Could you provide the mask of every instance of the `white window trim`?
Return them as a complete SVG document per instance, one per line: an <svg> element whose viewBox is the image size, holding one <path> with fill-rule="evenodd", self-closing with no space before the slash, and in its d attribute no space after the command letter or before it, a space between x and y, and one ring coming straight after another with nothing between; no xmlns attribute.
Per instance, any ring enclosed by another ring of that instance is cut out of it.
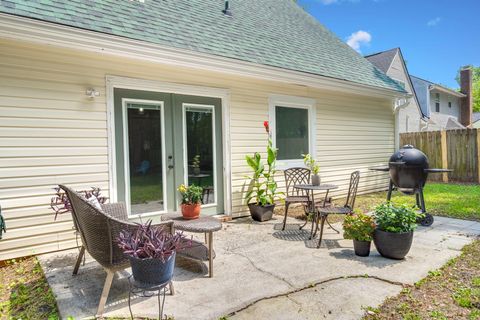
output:
<svg viewBox="0 0 480 320"><path fill-rule="evenodd" d="M316 158L316 100L314 99L302 97L273 94L269 96L269 124L273 146L276 147L276 124L275 107L278 106L296 108L308 109L309 130L308 134L309 144L309 153ZM277 160L277 169L282 170L292 167L304 167L303 159L299 158L300 159L288 160Z"/></svg>

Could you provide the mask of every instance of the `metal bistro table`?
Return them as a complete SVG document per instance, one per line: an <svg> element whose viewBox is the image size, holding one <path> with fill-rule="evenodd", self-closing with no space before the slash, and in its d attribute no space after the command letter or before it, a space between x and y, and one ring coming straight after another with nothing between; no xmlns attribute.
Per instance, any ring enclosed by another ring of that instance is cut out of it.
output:
<svg viewBox="0 0 480 320"><path fill-rule="evenodd" d="M315 227L317 221L316 217L317 213L314 194L314 191L326 191L323 204L325 207L328 200L328 195L330 190L338 189L339 187L333 184L321 184L317 186L309 184L298 184L293 186L294 188L304 190L306 191L310 200L308 209L309 213L313 213L314 217L312 222L312 226L311 230L310 239L313 239L315 236L317 231L317 227ZM334 230L338 233L340 232L336 230L326 219L327 224Z"/></svg>
<svg viewBox="0 0 480 320"><path fill-rule="evenodd" d="M221 230L222 226L221 221L215 218L207 216L201 216L197 219L189 220L184 219L180 213L175 213L171 214L166 214L161 216L161 220L165 221L169 220L173 221L174 229L187 232L198 233L205 233L205 240L206 244L192 239L192 245L189 247L179 252L177 254L192 259L202 261L209 261L209 277L213 277L213 260L215 257L215 253L213 249L213 232Z"/></svg>
<svg viewBox="0 0 480 320"><path fill-rule="evenodd" d="M134 296L147 298L152 297L156 292L158 302L159 314L159 319L163 319L163 314L165 299L166 291L166 287L172 282L170 281L160 284L151 284L135 281L131 274L128 278L130 287L128 299L128 305L131 319L134 319L131 307L131 297Z"/></svg>

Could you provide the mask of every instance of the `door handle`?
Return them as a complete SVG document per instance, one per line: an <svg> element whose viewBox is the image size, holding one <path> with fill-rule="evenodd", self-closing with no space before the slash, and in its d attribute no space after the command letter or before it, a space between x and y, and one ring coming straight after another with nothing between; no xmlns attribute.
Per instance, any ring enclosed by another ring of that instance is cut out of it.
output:
<svg viewBox="0 0 480 320"><path fill-rule="evenodd" d="M169 166L168 164L168 169L173 169L174 167L173 161L173 157L174 156L170 155L168 157Z"/></svg>
<svg viewBox="0 0 480 320"><path fill-rule="evenodd" d="M168 169L173 169L174 167L174 165L168 165Z"/></svg>

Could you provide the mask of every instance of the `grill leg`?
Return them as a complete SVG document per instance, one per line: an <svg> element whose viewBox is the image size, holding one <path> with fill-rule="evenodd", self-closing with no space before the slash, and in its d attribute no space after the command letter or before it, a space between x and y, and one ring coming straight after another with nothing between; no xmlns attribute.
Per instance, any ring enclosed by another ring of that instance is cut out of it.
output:
<svg viewBox="0 0 480 320"><path fill-rule="evenodd" d="M425 203L424 198L423 192L423 188L421 188L417 194L419 198L420 202L420 206L422 213L426 213Z"/></svg>
<svg viewBox="0 0 480 320"><path fill-rule="evenodd" d="M387 201L390 201L391 199L393 187L393 183L391 179L389 182L389 187L387 195Z"/></svg>
<svg viewBox="0 0 480 320"><path fill-rule="evenodd" d="M416 204L417 208L418 208L422 207L420 206L420 202L419 193L417 193L415 194L416 198Z"/></svg>

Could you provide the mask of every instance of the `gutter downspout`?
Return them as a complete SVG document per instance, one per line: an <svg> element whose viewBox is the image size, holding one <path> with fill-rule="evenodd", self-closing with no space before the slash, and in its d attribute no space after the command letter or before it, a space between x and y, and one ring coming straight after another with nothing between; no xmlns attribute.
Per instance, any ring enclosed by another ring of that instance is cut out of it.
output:
<svg viewBox="0 0 480 320"><path fill-rule="evenodd" d="M412 95L405 95L404 97L395 99L394 104L395 127L395 141L394 146L395 144L395 150L399 149L400 140L399 123L399 112L400 110L408 105L412 97Z"/></svg>

